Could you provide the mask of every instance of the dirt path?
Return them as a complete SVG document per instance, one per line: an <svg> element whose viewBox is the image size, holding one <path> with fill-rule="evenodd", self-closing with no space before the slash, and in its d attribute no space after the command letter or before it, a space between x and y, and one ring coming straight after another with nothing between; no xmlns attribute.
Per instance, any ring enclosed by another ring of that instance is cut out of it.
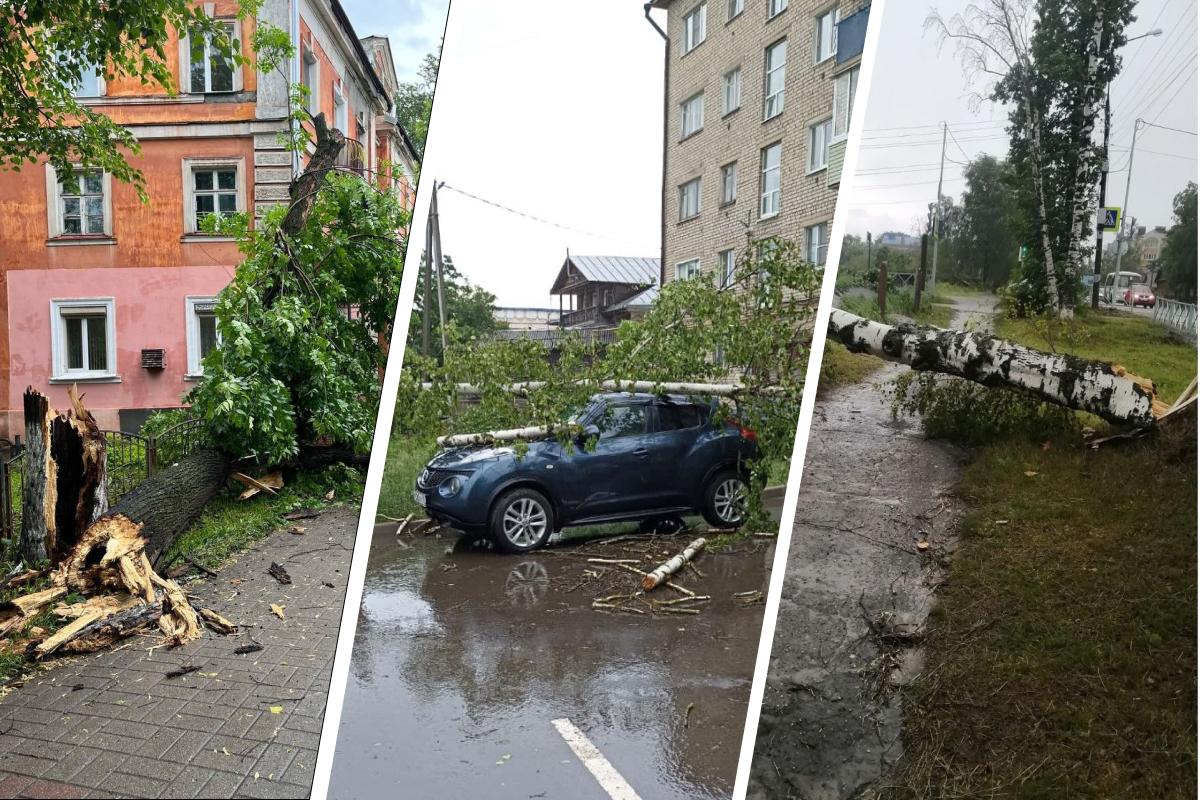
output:
<svg viewBox="0 0 1200 800"><path fill-rule="evenodd" d="M864 382L834 391L816 403L762 711L748 798L845 799L877 781L900 757L902 710L895 688L921 669L921 651L903 644L904 637L923 628L944 563L953 549L956 508L947 494L960 475L966 454L958 448L923 437L916 421L891 419L889 402L877 389L907 368L887 364ZM989 320L994 297L957 298L954 328Z"/></svg>
<svg viewBox="0 0 1200 800"><path fill-rule="evenodd" d="M0 797L235 797L305 798L309 796L357 519L357 509L337 507L307 522L303 537L279 531L253 546L215 578L184 585L187 592L245 628L242 636L224 637L209 633L183 647L150 649L160 637L135 637L116 649L63 660L0 700ZM281 585L265 573L272 560L286 566L293 584ZM254 640L263 650L239 656L233 650ZM168 677L167 672L197 665L200 670L179 678ZM285 621L269 612L272 603L284 606Z"/></svg>

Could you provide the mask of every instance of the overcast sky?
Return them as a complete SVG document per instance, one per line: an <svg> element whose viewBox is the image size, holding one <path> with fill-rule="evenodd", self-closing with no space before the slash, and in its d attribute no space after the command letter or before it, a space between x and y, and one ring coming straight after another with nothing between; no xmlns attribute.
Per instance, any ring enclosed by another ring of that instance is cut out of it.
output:
<svg viewBox="0 0 1200 800"><path fill-rule="evenodd" d="M400 82L411 82L417 79L417 71L425 55L435 50L442 36L446 20L447 0L340 0L358 36L384 35L388 37Z"/></svg>
<svg viewBox="0 0 1200 800"><path fill-rule="evenodd" d="M913 234L929 203L936 199L942 120L949 123L953 137L948 144L944 192L959 199L964 186L959 163L985 152L1001 156L1007 152L1006 109L986 102L973 114L967 105L971 89L964 80L952 43L939 50L936 38L922 27L929 8L936 8L946 18L968 6L967 0L940 0L922 5L919 14L913 3L886 0L873 84L867 95L863 136L853 194L849 199L847 232L859 235L895 230ZM1194 0L1142 0L1136 7L1137 20L1127 29L1129 38L1159 27L1163 35L1130 43L1123 51L1124 67L1113 87L1113 131L1107 205L1122 205L1133 121L1138 118L1193 132L1197 130L1196 35L1196 4ZM1197 137L1153 128L1140 129L1128 209L1141 225L1171 225L1173 196L1197 175Z"/></svg>
<svg viewBox="0 0 1200 800"><path fill-rule="evenodd" d="M495 294L500 306L558 307L548 292L568 249L577 254L659 256L660 214L663 41L644 19L641 3L575 0L505 3L490 0L453 0L421 183L435 179L448 185L438 193L443 248L469 280ZM513 209L503 210L459 192Z"/></svg>

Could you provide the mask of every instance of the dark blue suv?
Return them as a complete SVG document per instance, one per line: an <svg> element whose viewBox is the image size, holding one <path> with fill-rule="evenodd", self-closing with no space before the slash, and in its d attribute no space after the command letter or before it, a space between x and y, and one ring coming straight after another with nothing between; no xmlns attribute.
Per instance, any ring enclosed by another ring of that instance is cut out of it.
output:
<svg viewBox="0 0 1200 800"><path fill-rule="evenodd" d="M521 458L511 446L468 447L442 450L429 462L417 479L414 497L431 518L467 534L488 536L503 552L525 552L545 545L551 534L567 526L629 520L656 520L699 511L713 527L734 528L743 524L749 463L758 458L756 435L727 413L719 413L717 402L682 396L629 393L598 394L574 420L583 432L576 441L566 443L553 439L531 442Z"/></svg>

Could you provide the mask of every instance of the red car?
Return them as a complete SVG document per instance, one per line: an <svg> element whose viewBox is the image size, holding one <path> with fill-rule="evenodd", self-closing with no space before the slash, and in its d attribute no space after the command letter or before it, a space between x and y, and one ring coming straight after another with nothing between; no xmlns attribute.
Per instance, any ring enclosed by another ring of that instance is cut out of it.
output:
<svg viewBox="0 0 1200 800"><path fill-rule="evenodd" d="M1149 308L1153 308L1155 304L1156 300L1155 296L1150 287L1144 284L1133 284L1126 291L1124 297L1124 303L1129 306L1135 307L1143 305Z"/></svg>

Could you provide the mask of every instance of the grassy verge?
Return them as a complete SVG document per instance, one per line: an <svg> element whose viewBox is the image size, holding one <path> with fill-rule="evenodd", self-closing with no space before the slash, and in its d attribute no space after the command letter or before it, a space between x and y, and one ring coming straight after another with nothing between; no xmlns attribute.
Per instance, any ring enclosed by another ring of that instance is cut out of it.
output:
<svg viewBox="0 0 1200 800"><path fill-rule="evenodd" d="M981 296L987 293L985 289L955 283L939 282L935 290L934 302L950 302L956 298L972 298Z"/></svg>
<svg viewBox="0 0 1200 800"><path fill-rule="evenodd" d="M390 442L381 486L377 515L397 519L412 514L423 515L423 510L413 501L412 494L417 475L436 451L436 445L433 441L407 435L394 435Z"/></svg>
<svg viewBox="0 0 1200 800"><path fill-rule="evenodd" d="M905 760L884 794L893 797L1196 797L1196 457L1193 431L1187 443L1161 438L1091 451L1068 439L1040 442L1014 433L979 448L957 491L967 506L946 586L931 616L924 675L906 691ZM1173 398L1195 374L1196 350L1173 342L1148 320L1090 314L1065 325L1000 319L998 335L1032 346L1114 361L1159 382L1165 399Z"/></svg>
<svg viewBox="0 0 1200 800"><path fill-rule="evenodd" d="M1001 319L997 321L996 336L1039 349L1069 353L1083 357L1108 361L1122 365L1134 374L1155 380L1161 398L1169 402L1178 396L1196 374L1196 347L1174 340L1164 328L1145 318L1122 314L1086 313L1069 322L1049 322L1039 319Z"/></svg>
<svg viewBox="0 0 1200 800"><path fill-rule="evenodd" d="M817 390L819 397L833 389L858 383L882 366L885 362L871 355L852 352L840 344L826 339Z"/></svg>
<svg viewBox="0 0 1200 800"><path fill-rule="evenodd" d="M1162 452L1151 443L1092 451L1007 442L983 449L959 488L969 506L946 590L935 609L927 649L927 678L915 684L907 705L906 760L896 796L1125 797L1196 797L1196 457Z"/></svg>
<svg viewBox="0 0 1200 800"><path fill-rule="evenodd" d="M214 569L232 556L288 523L283 515L302 509L361 502L363 478L360 472L336 464L312 474L304 474L273 496L259 496L247 501L238 501L236 490L227 490L209 504L201 518L193 528L178 539L166 558L185 554L206 567ZM332 501L324 498L331 489L335 493Z"/></svg>
<svg viewBox="0 0 1200 800"><path fill-rule="evenodd" d="M927 299L919 309L914 307L912 289L908 290L893 290L889 292L886 304L887 312L886 322L893 323L902 318L910 319L922 324L944 327L948 326L953 313L952 309L947 305L931 302ZM869 297L855 295L843 297L841 302L844 310L865 318L878 320L880 315L877 301L873 295Z"/></svg>

